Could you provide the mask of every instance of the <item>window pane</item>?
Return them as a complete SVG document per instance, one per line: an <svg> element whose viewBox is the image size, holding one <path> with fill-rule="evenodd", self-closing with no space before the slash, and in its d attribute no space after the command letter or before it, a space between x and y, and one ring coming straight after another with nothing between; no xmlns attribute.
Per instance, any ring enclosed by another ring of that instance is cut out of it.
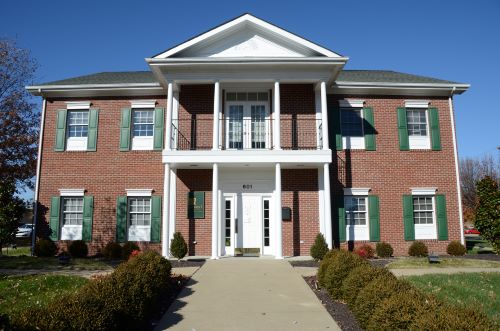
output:
<svg viewBox="0 0 500 331"><path fill-rule="evenodd" d="M407 118L408 134L411 136L427 136L427 128L426 113L425 109L407 109Z"/></svg>
<svg viewBox="0 0 500 331"><path fill-rule="evenodd" d="M420 196L416 197L413 197L414 221L415 224L433 224L433 210L432 197L424 196Z"/></svg>
<svg viewBox="0 0 500 331"><path fill-rule="evenodd" d="M83 218L83 198L77 197L75 198L63 198L63 207L62 211L63 215L63 225L81 225Z"/></svg>
<svg viewBox="0 0 500 331"><path fill-rule="evenodd" d="M366 197L344 196L344 202L346 222L347 225L366 225L367 216L366 213Z"/></svg>
<svg viewBox="0 0 500 331"><path fill-rule="evenodd" d="M361 109L343 108L345 109L341 109L341 127L342 135L345 136L355 137L359 137L363 136L363 130L362 126L363 124L363 120L361 116Z"/></svg>
<svg viewBox="0 0 500 331"><path fill-rule="evenodd" d="M133 110L133 120L132 118L133 125L133 136L142 136L144 137L153 136L154 124L154 110Z"/></svg>
<svg viewBox="0 0 500 331"><path fill-rule="evenodd" d="M87 137L88 133L88 117L89 111L68 111L68 121L67 119L68 126L68 137Z"/></svg>
<svg viewBox="0 0 500 331"><path fill-rule="evenodd" d="M149 226L151 218L151 198L129 198L128 203L129 201L129 215L130 225Z"/></svg>

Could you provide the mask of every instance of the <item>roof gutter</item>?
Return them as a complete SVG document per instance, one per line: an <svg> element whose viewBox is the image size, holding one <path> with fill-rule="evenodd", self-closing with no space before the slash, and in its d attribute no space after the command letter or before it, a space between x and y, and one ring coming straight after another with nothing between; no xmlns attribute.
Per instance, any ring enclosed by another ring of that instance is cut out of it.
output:
<svg viewBox="0 0 500 331"><path fill-rule="evenodd" d="M48 93L58 92L89 91L104 91L113 92L131 90L163 90L162 86L158 83L129 83L125 84L90 84L68 85L45 85L27 86L25 87L27 91L36 96L42 96Z"/></svg>

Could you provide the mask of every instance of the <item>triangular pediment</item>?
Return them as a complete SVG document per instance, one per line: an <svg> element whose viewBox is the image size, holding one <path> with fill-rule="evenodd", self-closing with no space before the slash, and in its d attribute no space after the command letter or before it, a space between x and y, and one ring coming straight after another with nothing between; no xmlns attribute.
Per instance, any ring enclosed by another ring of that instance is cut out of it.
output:
<svg viewBox="0 0 500 331"><path fill-rule="evenodd" d="M221 25L155 56L156 59L167 58L246 58L253 57L257 58L316 57L340 57L340 55L274 25L248 14L246 14Z"/></svg>

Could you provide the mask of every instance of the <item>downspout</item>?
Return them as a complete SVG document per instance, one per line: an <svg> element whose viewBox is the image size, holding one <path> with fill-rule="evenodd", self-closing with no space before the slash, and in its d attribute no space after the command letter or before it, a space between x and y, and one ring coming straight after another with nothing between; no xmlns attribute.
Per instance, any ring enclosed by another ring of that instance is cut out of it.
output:
<svg viewBox="0 0 500 331"><path fill-rule="evenodd" d="M44 125L46 106L46 99L44 98L42 102L42 108L39 138L38 155L37 159L36 176L34 197L33 206L33 223L34 223L32 235L32 240L31 255L35 254L34 253L34 249L36 240L36 234L38 214L38 198L39 194L40 174L41 165L42 145L43 141Z"/></svg>
<svg viewBox="0 0 500 331"><path fill-rule="evenodd" d="M453 142L454 152L456 179L457 193L459 214L460 228L460 240L463 245L465 245L464 234L463 212L462 203L462 199L460 183L459 161L458 157L457 142L456 137L454 115L452 97L457 87L453 86L449 98L449 106L451 122Z"/></svg>

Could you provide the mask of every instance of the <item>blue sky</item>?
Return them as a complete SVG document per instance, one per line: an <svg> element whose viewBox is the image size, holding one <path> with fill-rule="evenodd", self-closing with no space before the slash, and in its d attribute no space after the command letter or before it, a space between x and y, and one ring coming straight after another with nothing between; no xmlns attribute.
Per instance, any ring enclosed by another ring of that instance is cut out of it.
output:
<svg viewBox="0 0 500 331"><path fill-rule="evenodd" d="M423 75L472 84L470 90L455 98L456 122L460 157L499 153L495 148L500 145L500 103L494 99L499 95L500 59L500 0L398 1L268 1L95 1L41 1L5 0L0 3L0 37L15 38L21 47L30 49L40 64L37 83L103 71L148 70L144 59L243 13L248 12L351 58L346 69L385 69Z"/></svg>

